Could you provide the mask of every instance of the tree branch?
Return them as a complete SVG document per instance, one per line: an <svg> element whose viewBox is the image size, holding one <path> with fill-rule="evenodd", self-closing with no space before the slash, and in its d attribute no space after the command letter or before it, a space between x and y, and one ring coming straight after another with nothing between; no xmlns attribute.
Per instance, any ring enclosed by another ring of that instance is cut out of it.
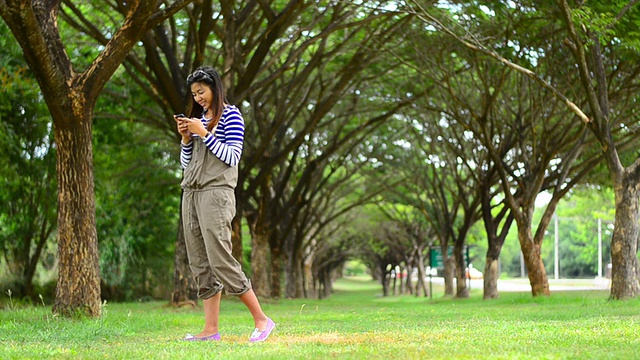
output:
<svg viewBox="0 0 640 360"><path fill-rule="evenodd" d="M420 9L412 13L424 22L432 25L443 32L452 37L469 49L480 52L493 58L499 61L505 65L523 74L532 79L550 91L560 100L564 103L581 119L586 123L592 122L588 116L576 105L557 89L534 72L512 62L501 56L497 53L487 48L476 40L472 43L464 39L442 24L439 20L428 14L424 8L414 0L411 1Z"/></svg>

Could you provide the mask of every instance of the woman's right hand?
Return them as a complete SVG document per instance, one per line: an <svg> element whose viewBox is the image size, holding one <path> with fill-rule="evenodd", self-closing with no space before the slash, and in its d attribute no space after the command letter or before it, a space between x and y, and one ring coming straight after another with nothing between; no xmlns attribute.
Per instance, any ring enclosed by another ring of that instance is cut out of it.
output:
<svg viewBox="0 0 640 360"><path fill-rule="evenodd" d="M178 115L174 115L174 120L176 121L177 125L177 129L180 134L181 134L183 143L187 144L190 142L192 133L189 131L188 124L185 117L178 117Z"/></svg>

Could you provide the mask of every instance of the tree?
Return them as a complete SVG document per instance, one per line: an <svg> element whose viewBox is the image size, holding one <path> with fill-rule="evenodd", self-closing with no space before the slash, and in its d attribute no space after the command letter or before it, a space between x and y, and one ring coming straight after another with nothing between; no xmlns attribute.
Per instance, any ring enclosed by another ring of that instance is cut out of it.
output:
<svg viewBox="0 0 640 360"><path fill-rule="evenodd" d="M241 256L240 222L244 216L250 225L253 244L253 285L257 293L264 296L280 296L280 281L285 253L299 248L303 238L294 238L289 235L308 207L314 204L308 199L318 193L314 180L325 173L333 160L345 153L371 129L387 120L399 106L410 106L410 99L377 85L392 78L398 63L381 61L383 53L374 50L385 43L400 41L400 27L407 22L406 16L384 10L385 0L365 5L344 2L291 0L282 2L228 1L195 3L186 9L187 17L175 16L166 23L153 28L153 34L143 37L144 49L129 56L125 65L131 77L141 84L162 110L155 125L166 130L175 138L175 132L170 115L182 109L182 100L186 94L184 78L195 66L206 63L219 67L228 91L229 100L240 106L247 120L243 158L240 168L233 246L237 257ZM67 15L71 24L104 44L107 40L94 30L90 20L74 11ZM307 145L315 152L303 154ZM180 262L176 257L176 271Z"/></svg>
<svg viewBox="0 0 640 360"><path fill-rule="evenodd" d="M582 86L589 115L586 124L598 139L613 183L616 205L615 223L611 246L612 266L611 299L637 298L640 293L639 266L637 257L640 213L638 200L640 189L640 157L625 167L621 160L620 147L614 136L615 128L623 127L630 133L637 131L638 123L633 109L628 106L630 100L638 98L628 85L637 79L640 67L636 60L638 56L637 34L628 31L629 27L637 24L639 14L635 6L638 1L620 2L595 2L589 5L577 4L573 9L566 0L557 1L567 36L565 43L573 56L577 72L575 78Z"/></svg>
<svg viewBox="0 0 640 360"><path fill-rule="evenodd" d="M314 159L315 166L303 166L310 154L315 154L315 145L311 143L304 144L305 149L300 152L306 154L292 158L301 164L302 172L294 175L292 186L288 187L279 203L285 211L281 211L284 217L278 227L278 234L283 238L277 250L283 254L286 296L290 298L300 297L310 292L304 279L305 272L299 270L305 268L304 264L313 263L313 268L323 272L324 267L315 265L315 260L322 261L316 256L335 251L331 248L345 245L333 239L348 237L342 230L348 228L355 209L371 201L381 190L370 189L366 184L368 178L365 174L369 171L367 151L363 140L367 135L360 135L352 139L345 136L345 146L349 148L343 151L326 151L332 155L323 159L318 157ZM280 274L279 269L274 269L273 283L280 287L280 281L275 279L275 274ZM337 145L342 141L335 141Z"/></svg>
<svg viewBox="0 0 640 360"><path fill-rule="evenodd" d="M77 72L58 29L58 16L62 1L32 1L27 4L14 0L1 0L0 5L0 15L6 23L23 50L25 58L39 85L53 120L57 154L58 206L58 250L60 261L59 275L53 311L64 315L71 315L79 312L98 317L101 311L93 174L92 131L92 119L95 102L107 82L139 39L145 32L190 2L189 0L178 0L168 5L159 6L157 1L145 0L122 2L117 5L127 13L121 20L123 24L113 33L101 52L84 71Z"/></svg>
<svg viewBox="0 0 640 360"><path fill-rule="evenodd" d="M496 175L495 166L491 166L490 168L482 171L479 175L479 186L482 190L481 195L481 211L483 222L487 237L487 250L485 258L485 262L483 288L483 299L494 299L499 297L497 285L499 274L499 264L501 251L514 219L513 213L507 204L503 201L494 201L498 196L498 192L494 191L493 180Z"/></svg>
<svg viewBox="0 0 640 360"><path fill-rule="evenodd" d="M159 130L174 143L175 149L179 149L180 137L175 126L172 114L185 112L185 105L189 95L185 80L191 70L203 64L207 45L213 25L222 14L214 15L213 1L194 2L184 7L184 12L172 14L165 22L158 23L140 38L142 46L133 47L123 63L126 73L121 76L138 85L139 91L132 90L128 92L108 92L107 96L127 109L129 114L135 114L135 120ZM106 46L110 40L96 24L101 23L103 17L125 16L127 9L119 6L103 6L95 13L86 11L83 7L67 0L62 15L65 22L82 34L96 42L96 46ZM188 301L197 301L197 288L189 267L180 213L178 226L176 230L172 303L176 304ZM130 103L127 95L133 92L140 93L152 106L140 106L140 102ZM242 250L241 241L234 242L234 254L240 262ZM239 226L233 232L239 234ZM234 18L230 16L224 20Z"/></svg>
<svg viewBox="0 0 640 360"><path fill-rule="evenodd" d="M404 261L407 267L407 287L409 292L413 292L412 285L412 278L414 270L416 271L417 281L415 288L415 296L419 296L421 290L425 297L430 296L429 289L426 284L425 256L430 246L430 241L432 230L425 220L423 215L419 209L399 203L392 204L379 204L378 209L404 233L402 237L406 237L406 242L396 241L398 243L407 245L404 252Z"/></svg>
<svg viewBox="0 0 640 360"><path fill-rule="evenodd" d="M455 297L464 298L469 296L465 274L466 264L464 257L464 249L468 232L476 221L480 218L480 188L475 180L475 168L470 163L482 164L481 160L475 161L483 156L477 148L467 145L470 141L464 137L462 127L456 127L455 121L437 120L443 112L428 112L423 109L419 100L416 106L405 116L412 119L406 125L409 129L404 139L395 141L387 147L399 149L393 152L385 151L388 158L390 153L396 155L394 159L385 161L393 173L402 177L397 186L390 186L386 189L402 202L409 204L420 212L429 224L441 247L445 264L445 295L454 295L454 278L456 279ZM447 249L451 245L455 248L451 257L447 256ZM437 102L434 95L427 102Z"/></svg>
<svg viewBox="0 0 640 360"><path fill-rule="evenodd" d="M474 37L459 36L448 26L430 16L421 8L419 12L434 21L436 27L449 34L469 48L486 54L532 79L563 103L582 121L595 137L600 145L604 161L607 165L616 192L616 217L612 245L613 278L611 292L611 299L636 298L639 294L637 248L639 228L638 221L638 193L640 185L640 159L636 158L630 165L624 166L622 152L629 143L629 136L636 131L637 121L634 115L635 87L631 86L638 77L637 53L638 45L637 33L633 30L638 18L636 1L577 3L573 9L566 0L560 0L553 4L526 1L512 2L465 2L473 6L481 5L493 10L498 9L507 14L507 18L518 14L531 15L529 22L540 29L548 29L546 34L565 37L556 44L564 44L564 48L551 52L532 45L539 39L524 34L519 43L519 49L534 49L535 54L560 57L563 62L571 61L566 66L529 70L535 66L511 61ZM577 102L572 101L564 94L575 94ZM416 1L411 3L420 6Z"/></svg>
<svg viewBox="0 0 640 360"><path fill-rule="evenodd" d="M523 75L533 78L536 82L528 82L517 76L512 76L508 70L515 69L519 74L523 68L514 63L526 63L543 71L549 71L549 78L561 82L568 74L556 69L565 69L566 60L552 35L531 39L525 29L544 28L544 24L554 24L553 19L540 18L519 3L513 4L514 11L500 2L479 6L480 2L470 2L452 11L466 14L458 17L458 26L474 36L486 35L495 38L495 24L498 20L497 14L509 14L500 18L508 21L505 25L498 27L500 34L505 26L514 30L505 33L505 38L500 40L505 46L496 46L494 51L484 45L480 46L473 36L459 36L453 31L455 20L448 19L447 25L428 14L424 8L419 8L421 18L458 40L460 44L470 49L499 59L508 66L502 70L486 70L496 68L483 59L481 55L463 55L473 69L478 68L476 78L484 94L479 99L454 93L458 108L447 112L460 119L457 114L468 114L475 124L467 125L488 150L501 181L505 202L509 206L519 230L519 240L525 259L534 296L549 293L546 274L540 251L545 230L560 198L595 166L600 159L595 155L579 156L589 140L580 124L575 124L570 111L578 108L564 97L561 91L542 81L545 86L539 87L541 79L524 70ZM532 230L532 219L536 196L545 189L552 189L553 196L534 234ZM565 109L557 108L561 101L573 105ZM513 148L507 152L499 151L506 143ZM573 90L572 84L568 84L561 90L568 91ZM530 17L538 19L540 23L534 23ZM552 101L551 96L558 98L558 102ZM505 141L510 135L514 141ZM501 154L507 155L507 163ZM507 44L522 44L513 47Z"/></svg>
<svg viewBox="0 0 640 360"><path fill-rule="evenodd" d="M373 86L393 77L396 62L383 62L382 52L376 50L383 43L397 41L402 25L407 22L406 17L391 13L381 14L377 5L365 8L352 4L337 2L321 7L322 17L315 12L304 15L310 18L302 27L292 26L284 48L273 47L270 51L274 53L260 70L261 75L246 100L252 105L250 115L253 120L247 128L247 137L256 140L246 144L243 165L240 169L240 183L247 185L239 190L239 198L246 200L244 210L252 231L252 265L254 275L262 276L257 282L256 292L277 297L280 287L277 281L269 286L269 282L280 278L278 271L283 260L280 249L286 234L280 233L282 221L289 218L282 212L304 208L285 206L297 202L298 198L288 198L289 194L298 195L307 188L307 184L294 182L298 179L308 181L318 174L327 160L349 148L352 141L389 118L398 107L411 105L409 96ZM298 162L296 157L302 155L299 149L308 142L315 151ZM268 278L270 268L276 271ZM266 260L271 254L271 267ZM332 19L327 24L323 19Z"/></svg>
<svg viewBox="0 0 640 360"><path fill-rule="evenodd" d="M364 228L355 228L357 232L351 237L352 243L356 244L356 254L369 268L382 287L382 293L385 297L391 294L390 284L392 274L396 273L396 268L400 266L404 258L404 254L409 247L407 241L406 234L392 221L381 219L377 221L372 221L376 216L372 217L364 217L358 220L365 220L369 222L363 222Z"/></svg>

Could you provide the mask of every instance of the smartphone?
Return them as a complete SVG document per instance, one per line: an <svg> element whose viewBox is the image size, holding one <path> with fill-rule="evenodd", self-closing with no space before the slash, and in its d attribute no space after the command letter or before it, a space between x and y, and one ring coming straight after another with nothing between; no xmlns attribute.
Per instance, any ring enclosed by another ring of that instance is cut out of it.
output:
<svg viewBox="0 0 640 360"><path fill-rule="evenodd" d="M176 114L175 117L178 118L186 118L185 114L181 114L183 113L179 114Z"/></svg>

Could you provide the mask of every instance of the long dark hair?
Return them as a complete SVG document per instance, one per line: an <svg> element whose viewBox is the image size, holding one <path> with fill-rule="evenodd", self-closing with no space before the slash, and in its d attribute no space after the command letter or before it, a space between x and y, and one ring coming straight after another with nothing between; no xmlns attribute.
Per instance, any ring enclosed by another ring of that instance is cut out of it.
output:
<svg viewBox="0 0 640 360"><path fill-rule="evenodd" d="M201 83L209 87L213 93L212 116L206 130L211 131L217 125L222 115L223 109L227 102L223 84L218 72L212 67L205 66L197 68L192 74L188 76L186 81L189 88L195 83ZM202 106L196 102L192 95L187 112L189 117L194 117L201 118L204 114L204 110Z"/></svg>

